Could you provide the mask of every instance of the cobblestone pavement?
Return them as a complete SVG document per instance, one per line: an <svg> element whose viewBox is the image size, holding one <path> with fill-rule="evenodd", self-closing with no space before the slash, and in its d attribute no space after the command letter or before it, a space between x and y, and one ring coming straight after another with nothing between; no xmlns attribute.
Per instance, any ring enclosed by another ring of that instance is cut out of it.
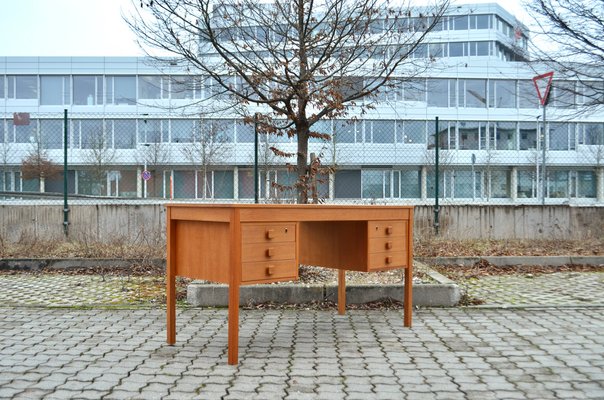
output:
<svg viewBox="0 0 604 400"><path fill-rule="evenodd" d="M166 346L164 313L161 309L115 310L96 310L15 307L0 309L0 398L183 399L452 399L604 399L604 308L488 309L422 309L415 312L413 329L403 328L401 311L350 311L343 317L331 311L243 310L240 322L240 365L230 367L226 362L226 310L182 309L177 316L177 345Z"/></svg>
<svg viewBox="0 0 604 400"><path fill-rule="evenodd" d="M165 290L165 281L163 277L135 277L108 275L57 275L35 274L18 274L14 275L0 275L0 304L7 306L35 306L66 307L75 306L79 307L108 306L126 306L136 304L153 304L163 297Z"/></svg>
<svg viewBox="0 0 604 400"><path fill-rule="evenodd" d="M526 274L485 276L475 279L471 279L458 282L461 288L470 298L479 299L486 305L503 306L516 306L539 305L561 306L604 305L604 271L600 272L565 272L546 274Z"/></svg>

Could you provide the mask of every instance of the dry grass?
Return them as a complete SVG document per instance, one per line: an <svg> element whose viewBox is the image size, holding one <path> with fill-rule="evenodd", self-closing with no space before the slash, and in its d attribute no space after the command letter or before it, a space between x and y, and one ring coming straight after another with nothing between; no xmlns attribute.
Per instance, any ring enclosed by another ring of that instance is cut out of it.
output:
<svg viewBox="0 0 604 400"><path fill-rule="evenodd" d="M506 240L457 240L437 238L431 238L423 240L415 240L414 245L414 256L419 257L470 257L503 256L593 256L604 255L604 238L580 240L544 240L540 239Z"/></svg>
<svg viewBox="0 0 604 400"><path fill-rule="evenodd" d="M106 243L79 241L51 241L29 240L22 240L17 243L1 243L0 252L0 258L6 259L29 258L46 258L51 259L74 258L94 258L117 259L160 259L165 257L165 245L153 245L142 243L135 243L125 240L116 240Z"/></svg>
<svg viewBox="0 0 604 400"><path fill-rule="evenodd" d="M604 239L568 240L457 240L438 238L429 238L414 241L414 256L419 257L433 257L520 256L535 256L580 255L585 256L604 255ZM37 258L57 259L66 258L99 258L122 259L136 259L145 260L165 258L165 245L161 243L148 243L144 241L133 242L123 239L117 239L108 243L104 243L84 241L45 241L24 239L16 243L8 243L0 239L0 259Z"/></svg>

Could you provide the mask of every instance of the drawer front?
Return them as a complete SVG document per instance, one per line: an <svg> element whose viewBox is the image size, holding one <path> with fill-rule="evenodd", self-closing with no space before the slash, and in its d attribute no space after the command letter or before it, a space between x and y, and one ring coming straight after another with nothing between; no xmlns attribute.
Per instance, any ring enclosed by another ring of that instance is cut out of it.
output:
<svg viewBox="0 0 604 400"><path fill-rule="evenodd" d="M368 251L371 255L373 253L396 252L401 251L405 251L406 249L407 242L404 236L399 236L395 237L385 237L373 238L369 239L368 246Z"/></svg>
<svg viewBox="0 0 604 400"><path fill-rule="evenodd" d="M407 266L407 251L396 251L398 252L377 253L369 254L369 270L382 270L394 268L399 268Z"/></svg>
<svg viewBox="0 0 604 400"><path fill-rule="evenodd" d="M406 237L407 233L407 221L396 220L394 221L368 221L368 234L369 238L390 237Z"/></svg>
<svg viewBox="0 0 604 400"><path fill-rule="evenodd" d="M290 243L287 242L283 243L244 243L242 247L242 262L272 261L273 260L293 260L296 258L295 243Z"/></svg>
<svg viewBox="0 0 604 400"><path fill-rule="evenodd" d="M296 224L294 223L272 224L246 223L241 225L243 244L250 243L264 243L291 242L295 242L296 238Z"/></svg>
<svg viewBox="0 0 604 400"><path fill-rule="evenodd" d="M242 282L248 282L263 281L267 282L290 279L294 280L298 277L297 268L294 260L281 260L283 261L253 262L242 263Z"/></svg>

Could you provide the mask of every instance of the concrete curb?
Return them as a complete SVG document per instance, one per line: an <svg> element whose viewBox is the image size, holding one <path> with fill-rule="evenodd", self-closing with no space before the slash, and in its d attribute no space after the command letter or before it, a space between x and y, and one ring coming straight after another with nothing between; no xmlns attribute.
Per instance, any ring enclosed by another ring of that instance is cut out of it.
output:
<svg viewBox="0 0 604 400"><path fill-rule="evenodd" d="M452 265L471 266L480 260L484 260L496 266L536 265L553 266L559 266L571 264L576 265L604 266L604 256L552 256L548 257L534 256L488 256L484 257L445 257L421 258L417 259L429 265Z"/></svg>
<svg viewBox="0 0 604 400"><path fill-rule="evenodd" d="M328 301L337 302L337 285L274 285L269 284L265 285L242 286L240 292L240 305L252 305L265 303L288 304L299 304ZM460 297L460 292L458 286L454 284L419 284L413 286L413 305L418 306L445 307L452 307L458 304ZM361 304L388 299L403 302L403 284L391 284L389 285L347 285L346 290L346 296L347 304ZM227 285L207 284L194 281L187 287L187 301L191 306L200 307L226 307L228 303L228 289Z"/></svg>
<svg viewBox="0 0 604 400"><path fill-rule="evenodd" d="M165 260L161 259L150 259L146 260L136 259L89 259L76 258L72 259L0 259L0 270L34 271L41 271L45 269L68 270L73 269L101 267L111 269L127 268L139 264L151 265L165 268Z"/></svg>
<svg viewBox="0 0 604 400"><path fill-rule="evenodd" d="M251 305L265 303L290 304L299 304L328 301L337 302L337 285L332 284L328 285L320 284L310 285L294 284L262 285L242 286L240 293L240 305ZM414 261L414 268L420 268L439 284L414 284L413 289L413 305L431 307L453 307L457 305L461 297L461 292L457 284L418 261ZM346 285L346 304L361 304L388 299L403 302L404 284L388 284L376 285ZM190 305L198 307L226 307L228 303L228 285L208 284L197 281L193 281L187 288L187 301Z"/></svg>

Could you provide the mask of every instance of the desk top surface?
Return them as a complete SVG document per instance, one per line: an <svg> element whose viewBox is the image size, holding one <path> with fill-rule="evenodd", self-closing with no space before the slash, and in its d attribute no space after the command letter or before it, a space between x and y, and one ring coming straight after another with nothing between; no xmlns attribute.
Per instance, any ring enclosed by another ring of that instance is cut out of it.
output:
<svg viewBox="0 0 604 400"><path fill-rule="evenodd" d="M165 203L171 220L199 220L223 222L227 222L231 220L234 213L238 214L238 218L241 222L252 221L323 221L327 220L344 221L403 219L410 219L414 206L355 205L317 204L216 204L194 203Z"/></svg>

